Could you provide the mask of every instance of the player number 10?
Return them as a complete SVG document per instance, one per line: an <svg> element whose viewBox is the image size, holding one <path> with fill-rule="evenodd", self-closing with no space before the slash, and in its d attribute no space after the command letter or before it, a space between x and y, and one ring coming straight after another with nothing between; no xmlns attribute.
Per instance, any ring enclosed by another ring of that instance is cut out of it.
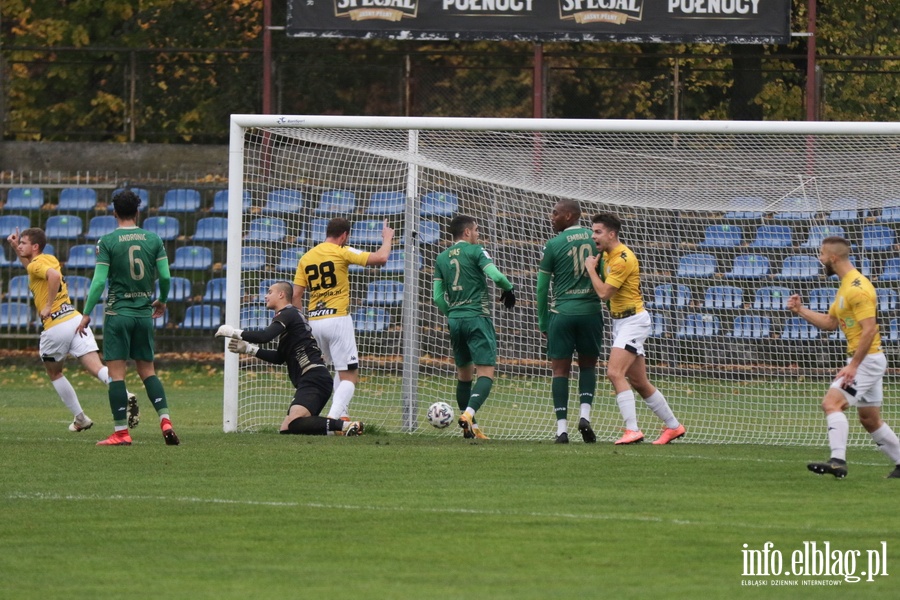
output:
<svg viewBox="0 0 900 600"><path fill-rule="evenodd" d="M579 246L574 246L569 249L568 253L573 259L573 264L574 274L577 279L585 273L585 260L593 254L593 250L590 244L584 244Z"/></svg>

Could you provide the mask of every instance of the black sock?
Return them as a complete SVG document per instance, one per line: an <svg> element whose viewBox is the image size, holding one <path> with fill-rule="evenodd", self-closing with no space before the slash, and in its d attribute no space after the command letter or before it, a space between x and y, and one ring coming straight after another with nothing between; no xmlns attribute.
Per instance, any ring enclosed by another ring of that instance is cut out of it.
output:
<svg viewBox="0 0 900 600"><path fill-rule="evenodd" d="M290 422L286 433L304 435L326 435L328 430L329 420L323 417L317 416L310 416L306 417L299 417Z"/></svg>

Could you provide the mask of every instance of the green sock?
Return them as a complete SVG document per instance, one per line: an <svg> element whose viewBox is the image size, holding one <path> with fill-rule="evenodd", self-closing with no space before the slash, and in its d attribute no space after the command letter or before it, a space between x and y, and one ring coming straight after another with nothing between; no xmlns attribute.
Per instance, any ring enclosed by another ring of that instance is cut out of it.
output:
<svg viewBox="0 0 900 600"><path fill-rule="evenodd" d="M587 404L592 405L596 389L597 374L595 368L590 368L592 369L581 370L579 374L579 379L578 383L579 391L579 400L581 404Z"/></svg>
<svg viewBox="0 0 900 600"><path fill-rule="evenodd" d="M486 377L479 377L476 382L472 390L472 394L468 402L469 406L475 411L479 410L486 400L492 388L493 383L493 379Z"/></svg>
<svg viewBox="0 0 900 600"><path fill-rule="evenodd" d="M557 420L563 419L567 419L568 398L569 386L569 377L552 377L552 393L555 415Z"/></svg>
<svg viewBox="0 0 900 600"><path fill-rule="evenodd" d="M462 412L467 408L472 391L473 383L472 381L463 381L457 380L456 393L456 399L459 410Z"/></svg>
<svg viewBox="0 0 900 600"><path fill-rule="evenodd" d="M155 410L160 414L169 412L165 393L161 382L156 375L152 375L143 381L144 386L150 400Z"/></svg>
<svg viewBox="0 0 900 600"><path fill-rule="evenodd" d="M109 403L115 426L125 426L127 429L127 407L128 401L126 385L123 379L119 381L111 381L108 387L108 395Z"/></svg>

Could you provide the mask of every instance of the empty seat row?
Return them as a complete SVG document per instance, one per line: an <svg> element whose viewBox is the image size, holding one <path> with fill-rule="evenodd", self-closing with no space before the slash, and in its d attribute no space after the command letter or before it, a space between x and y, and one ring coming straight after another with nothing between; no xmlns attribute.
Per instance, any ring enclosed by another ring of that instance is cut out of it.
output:
<svg viewBox="0 0 900 600"><path fill-rule="evenodd" d="M773 276L777 279L806 280L815 279L823 274L821 265L816 257L811 255L790 255L784 258L780 272L775 273L770 270L770 260L766 255L747 254L735 256L731 270L723 274L725 278L738 279L757 279ZM680 256L677 272L678 277L714 277L717 272L718 262L715 256L705 253L693 253ZM886 260L879 279L900 279L900 259L892 258ZM872 276L871 261L866 257L860 261L851 256L851 260L864 276L868 277Z"/></svg>
<svg viewBox="0 0 900 600"><path fill-rule="evenodd" d="M767 203L762 197L734 197L729 204L729 211L725 213L725 218L735 220L761 220L766 213L772 213L775 220L789 221L812 220L819 212L817 199L800 197L779 199L771 203ZM829 222L850 222L869 217L871 213L868 209L860 209L858 199L850 197L835 199L832 205L841 207L823 213ZM897 205L883 208L878 220L884 222L900 222L900 197Z"/></svg>
<svg viewBox="0 0 900 600"><path fill-rule="evenodd" d="M708 226L704 233L704 239L698 245L702 248L734 248L742 246L745 240L743 228L739 225L719 224ZM762 225L756 228L753 240L748 245L752 248L791 248L794 242L792 227L785 225ZM862 248L867 251L881 251L893 249L895 241L895 232L893 228L882 225L867 225L862 228ZM801 247L818 249L826 237L834 236L847 237L846 231L842 226L832 225L818 225L812 227Z"/></svg>
<svg viewBox="0 0 900 600"><path fill-rule="evenodd" d="M281 241L288 237L288 221L275 217L260 217L250 221L248 234L244 238L251 242L266 242ZM382 240L381 232L383 227L383 220L369 220L353 221L349 241L350 245L368 246L381 244ZM298 238L303 239L309 238L310 244L317 244L323 242L326 238L326 230L329 219L323 218L315 218L310 221L309 231L302 231ZM441 227L436 221L422 220L416 233L416 239L422 243L431 244L438 242L441 236Z"/></svg>
<svg viewBox="0 0 900 600"><path fill-rule="evenodd" d="M742 309L751 302L750 297L744 298L744 289L734 286L720 285L707 288L704 293L701 306L706 309L715 310ZM686 309L694 306L690 288L682 284L660 284L654 288L652 299L648 303L648 308L661 309ZM794 292L783 286L767 286L755 290L751 305L754 310L787 310L787 300ZM802 296L806 306L817 312L827 312L834 299L837 288L815 288ZM896 290L888 288L877 288L878 311L892 311L900 308L900 295Z"/></svg>
<svg viewBox="0 0 900 600"><path fill-rule="evenodd" d="M765 315L741 315L735 318L730 327L725 326L718 315L706 313L689 313L677 322L677 326L673 326L673 320L667 319L664 315L654 314L652 318L653 324L652 335L657 338L674 334L675 338L686 339L705 338L719 336L747 339L769 339L776 335L781 339L795 341L814 340L826 337L837 340L845 339L842 331L838 330L831 332L822 331L800 317L788 317L781 327L776 329L772 317ZM888 326L881 329L882 339L886 341L900 341L900 319L890 319Z"/></svg>

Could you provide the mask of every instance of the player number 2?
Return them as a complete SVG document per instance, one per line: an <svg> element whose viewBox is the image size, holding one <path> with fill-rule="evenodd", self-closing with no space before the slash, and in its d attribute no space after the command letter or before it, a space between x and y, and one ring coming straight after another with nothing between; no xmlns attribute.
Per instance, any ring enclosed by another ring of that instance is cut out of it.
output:
<svg viewBox="0 0 900 600"><path fill-rule="evenodd" d="M137 245L134 245L129 247L128 253L131 278L136 281L144 280L145 270L145 266L143 260L136 254L141 251L141 247Z"/></svg>

